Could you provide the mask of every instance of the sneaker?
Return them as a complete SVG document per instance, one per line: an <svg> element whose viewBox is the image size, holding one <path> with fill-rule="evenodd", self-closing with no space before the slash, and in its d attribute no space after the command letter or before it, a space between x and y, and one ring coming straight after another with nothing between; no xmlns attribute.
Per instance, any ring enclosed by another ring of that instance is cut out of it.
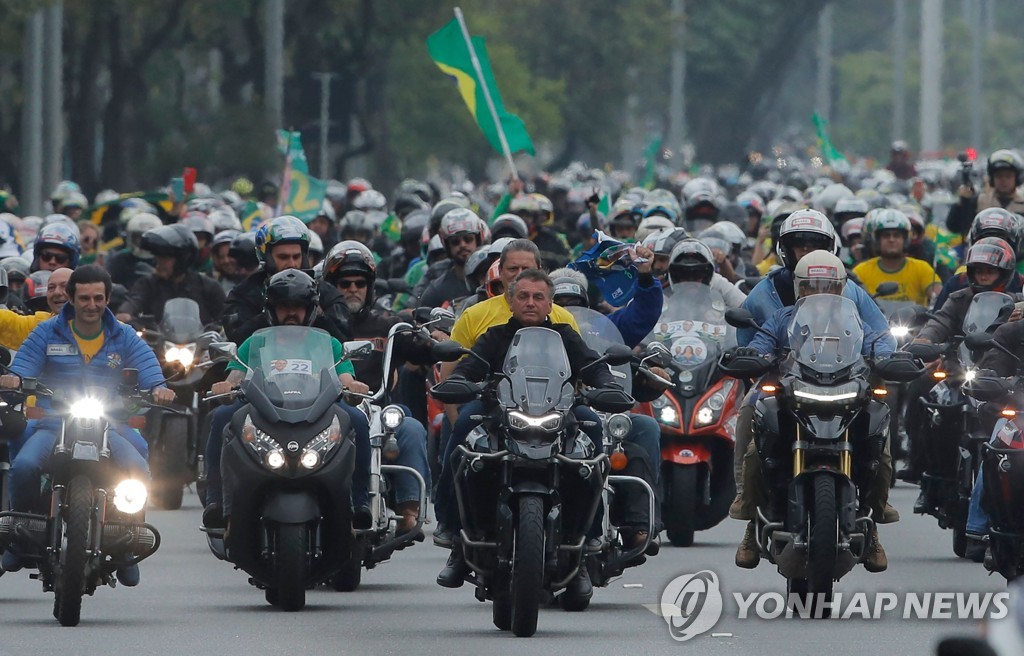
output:
<svg viewBox="0 0 1024 656"><path fill-rule="evenodd" d="M864 567L868 572L877 573L887 570L887 557L880 543L877 530L873 528L868 537L868 542L864 559Z"/></svg>
<svg viewBox="0 0 1024 656"><path fill-rule="evenodd" d="M463 556L461 548L453 548L445 566L437 576L436 581L442 587L453 589L462 587L467 573L469 569Z"/></svg>
<svg viewBox="0 0 1024 656"><path fill-rule="evenodd" d="M735 564L739 567L749 569L753 569L759 564L761 557L760 549L755 538L755 531L756 529L754 521L749 521L746 528L743 538L737 550L735 558Z"/></svg>
<svg viewBox="0 0 1024 656"><path fill-rule="evenodd" d="M8 549L3 554L2 559L0 559L0 567L5 572L16 572L21 570L25 566L20 556L12 550Z"/></svg>
<svg viewBox="0 0 1024 656"><path fill-rule="evenodd" d="M127 587L134 587L138 585L140 581L140 572L138 564L133 564L122 566L117 568L116 575L118 582Z"/></svg>

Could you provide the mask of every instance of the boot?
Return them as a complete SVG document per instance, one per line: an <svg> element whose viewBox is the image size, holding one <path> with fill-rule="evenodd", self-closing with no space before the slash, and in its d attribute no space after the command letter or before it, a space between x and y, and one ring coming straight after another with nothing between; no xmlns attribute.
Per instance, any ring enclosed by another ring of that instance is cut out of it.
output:
<svg viewBox="0 0 1024 656"><path fill-rule="evenodd" d="M974 562L980 563L984 561L986 549L986 542L982 537L973 535L967 535L967 544L965 554L965 558Z"/></svg>
<svg viewBox="0 0 1024 656"><path fill-rule="evenodd" d="M755 531L756 529L754 521L749 521L746 528L743 538L737 550L735 558L735 564L739 567L749 569L753 569L759 564L761 556L759 547L755 538Z"/></svg>
<svg viewBox="0 0 1024 656"><path fill-rule="evenodd" d="M462 587L465 577L468 572L468 566L465 561L461 548L457 546L453 548L445 566L438 575L436 580L439 586L453 589Z"/></svg>
<svg viewBox="0 0 1024 656"><path fill-rule="evenodd" d="M888 503L886 503L883 513L876 523L881 524L888 524L898 522L900 519L900 512Z"/></svg>
<svg viewBox="0 0 1024 656"><path fill-rule="evenodd" d="M396 509L401 517L398 522L396 529L396 536L401 536L414 530L418 522L420 510L420 505L418 501L406 501L398 504ZM422 541L423 537L422 530L418 530L417 541Z"/></svg>
<svg viewBox="0 0 1024 656"><path fill-rule="evenodd" d="M593 594L593 588L589 577L589 573L585 564L582 564L577 575L567 586L564 594L575 599L582 600L587 600L591 598Z"/></svg>
<svg viewBox="0 0 1024 656"><path fill-rule="evenodd" d="M868 543L864 560L864 567L868 572L877 573L887 570L887 558L878 536L877 528L873 528L869 534L868 539Z"/></svg>
<svg viewBox="0 0 1024 656"><path fill-rule="evenodd" d="M913 511L916 514L927 514L929 510L929 505L926 491L922 488L920 493L914 504Z"/></svg>

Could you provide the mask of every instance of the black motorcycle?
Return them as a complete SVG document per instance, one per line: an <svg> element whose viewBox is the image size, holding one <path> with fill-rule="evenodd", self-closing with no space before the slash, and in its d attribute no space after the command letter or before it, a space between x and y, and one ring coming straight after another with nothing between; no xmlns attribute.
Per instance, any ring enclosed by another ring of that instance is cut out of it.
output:
<svg viewBox="0 0 1024 656"><path fill-rule="evenodd" d="M140 406L148 403L138 391L136 370L126 368L122 385L118 389L88 388L81 397L65 400L33 379L23 378L19 394L51 398L51 409L29 408L25 413L36 419L51 418L60 423L58 438L44 477L45 494L33 512L0 511L0 547L17 549L29 566L37 567L40 573L31 575L42 582L44 592L55 592L53 615L64 627L79 624L83 595L91 595L102 585L116 585L116 568L140 562L154 553L160 545L159 531L143 519L148 487L144 481L128 478L112 461L107 435L109 423L129 416ZM138 428L138 417L132 417L127 424Z"/></svg>
<svg viewBox="0 0 1024 656"><path fill-rule="evenodd" d="M790 350L770 361L760 357L724 355L720 365L725 374L753 378L773 372L761 380L754 418L754 433L765 484L763 503L757 510L756 538L763 555L786 577L790 603L799 602L816 617L826 617L834 583L865 558L875 520L865 502L870 482L877 470L888 435L888 407L879 399L885 392L868 381L873 368L862 354L864 335L856 306L848 298L832 295L814 295L798 300L789 330ZM906 381L920 375L924 369L905 354L874 362L873 373L887 380ZM725 317L732 326L760 329L746 310L729 310Z"/></svg>
<svg viewBox="0 0 1024 656"><path fill-rule="evenodd" d="M224 513L230 530L204 528L213 554L250 574L250 583L264 590L268 602L288 612L304 608L306 590L336 575L353 556L355 541L352 528L351 481L355 463L355 450L348 415L335 404L344 392L337 375L330 334L318 329L298 326L281 326L259 330L249 339L248 374L236 393L246 404L235 413L226 431L222 458ZM210 346L211 359L223 360L235 358L235 344L215 343ZM360 353L346 352L347 359L369 354L372 344L358 341Z"/></svg>
<svg viewBox="0 0 1024 656"><path fill-rule="evenodd" d="M462 526L460 540L479 600L493 600L493 623L499 628L523 637L535 634L540 602L568 585L583 565L585 545L608 475L608 456L580 430L571 409L580 402L602 412L626 412L635 404L631 397L619 389L587 390L577 397L569 380L571 368L560 334L548 328L532 327L517 331L500 372L493 372L488 383L480 384L450 378L431 389L440 402L461 404L483 396L490 411L453 456L455 489ZM463 356L480 357L452 341L435 346L434 355L441 361L454 361ZM612 348L590 367L628 363L632 355L627 347Z"/></svg>
<svg viewBox="0 0 1024 656"><path fill-rule="evenodd" d="M161 365L167 386L177 395L174 406L151 408L146 412L146 426L142 432L149 445L149 461L152 479L151 499L155 506L165 509L179 509L182 503L184 487L200 478L202 454L205 450L205 440L209 433L208 407L198 402L215 380L222 378L223 366L208 359L207 350L209 344L223 338L217 331L205 331L200 319L200 308L193 299L175 298L166 302L161 320L157 326L144 315L138 320L149 327L136 331L153 349Z"/></svg>
<svg viewBox="0 0 1024 656"><path fill-rule="evenodd" d="M1014 307L1013 297L999 292L983 292L974 296L962 326L962 333L945 344L909 344L905 350L928 362L941 358L940 364L931 374L936 382L926 397L921 399L927 424L924 430L925 468L922 474L921 488L925 498L925 513L936 517L940 527L953 529L953 553L965 558L967 547L966 525L970 498L980 461L981 450L991 435L997 417L979 413L979 402L964 394L963 385L972 381L977 374L972 350L963 341L963 335L978 332L990 333L1007 320Z"/></svg>

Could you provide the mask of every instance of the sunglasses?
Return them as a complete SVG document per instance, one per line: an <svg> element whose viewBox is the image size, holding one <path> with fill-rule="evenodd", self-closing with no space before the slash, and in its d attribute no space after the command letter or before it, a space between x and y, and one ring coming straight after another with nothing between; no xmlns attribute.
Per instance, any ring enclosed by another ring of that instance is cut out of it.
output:
<svg viewBox="0 0 1024 656"><path fill-rule="evenodd" d="M58 264L67 264L70 260L69 254L50 251L45 251L39 254L40 261L49 262L54 262Z"/></svg>
<svg viewBox="0 0 1024 656"><path fill-rule="evenodd" d="M353 287L357 289L365 289L368 285L368 281L364 279L352 279L348 280L340 280L336 283L336 287L343 289L348 289Z"/></svg>

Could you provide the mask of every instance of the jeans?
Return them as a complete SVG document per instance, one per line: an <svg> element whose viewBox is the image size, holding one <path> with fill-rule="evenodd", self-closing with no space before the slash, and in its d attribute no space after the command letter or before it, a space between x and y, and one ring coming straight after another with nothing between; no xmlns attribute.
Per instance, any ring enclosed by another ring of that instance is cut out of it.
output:
<svg viewBox="0 0 1024 656"><path fill-rule="evenodd" d="M652 416L631 413L632 427L630 432L625 439L625 442L634 444L643 449L647 454L652 471L653 480L652 485L656 489L660 479L661 457L660 438L661 434L660 425Z"/></svg>
<svg viewBox="0 0 1024 656"><path fill-rule="evenodd" d="M11 464L9 475L9 491L12 510L25 512L33 510L38 506L40 495L40 479L59 437L60 421L44 420L37 423L32 434L25 440ZM149 481L149 470L147 462L136 446L142 439L138 432L126 426L111 426L107 435L112 461L131 476L145 481Z"/></svg>
<svg viewBox="0 0 1024 656"><path fill-rule="evenodd" d="M979 536L987 535L989 528L989 516L982 506L982 501L984 493L982 470L979 466L978 474L972 492L969 505L969 510L966 528L967 533ZM1007 422L1007 419L999 419L996 423L989 443L994 446L1000 443L998 435Z"/></svg>
<svg viewBox="0 0 1024 656"><path fill-rule="evenodd" d="M406 466L416 470L423 476L428 494L431 486L431 475L427 460L426 443L426 430L421 423L411 416L407 416L397 430L395 434L400 453L394 464ZM419 485L413 476L405 473L397 473L392 476L396 503L419 501Z"/></svg>
<svg viewBox="0 0 1024 656"><path fill-rule="evenodd" d="M41 423L49 422L53 422L52 418L42 420L28 420L25 431L18 437L8 443L8 449L9 459L12 463L24 445L34 434L38 429ZM120 434L124 437L134 446L144 459L148 460L148 454L149 450L147 441L139 432L133 429L126 429Z"/></svg>
<svg viewBox="0 0 1024 656"><path fill-rule="evenodd" d="M223 432L230 423L233 416L244 404L239 400L231 404L217 409L211 416L211 431L207 444L205 458L207 474L207 504L213 502L223 504L223 489L221 467L221 457L223 445ZM368 506L368 490L370 463L369 426L365 415L357 409L338 401L337 406L349 415L351 425L355 434L356 460L351 490L353 507Z"/></svg>
<svg viewBox="0 0 1024 656"><path fill-rule="evenodd" d="M485 410L483 402L475 399L461 407L450 437L445 445L441 463L441 470L435 495L435 511L439 523L450 529L460 527L460 522L454 489L453 468L451 460L458 446L464 443L469 434L479 423L469 417L484 414ZM578 421L596 422L596 426L581 428L596 445L602 445L603 435L600 420L596 413L588 407L576 406L572 409Z"/></svg>

